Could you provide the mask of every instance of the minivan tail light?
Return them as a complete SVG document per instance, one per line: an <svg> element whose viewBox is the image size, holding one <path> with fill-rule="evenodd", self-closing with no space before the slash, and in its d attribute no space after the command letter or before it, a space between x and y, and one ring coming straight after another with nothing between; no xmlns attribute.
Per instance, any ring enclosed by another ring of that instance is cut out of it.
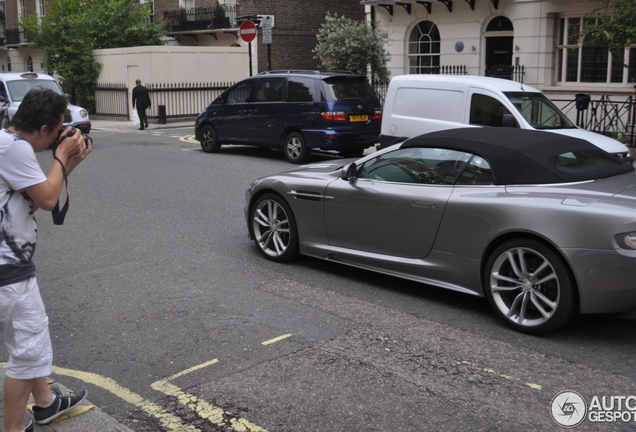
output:
<svg viewBox="0 0 636 432"><path fill-rule="evenodd" d="M381 120L382 118L382 110L376 110L373 114L372 119L375 120Z"/></svg>
<svg viewBox="0 0 636 432"><path fill-rule="evenodd" d="M330 111L328 112L321 112L321 118L326 119L324 120L342 121L346 121L348 120L348 116L346 112L340 111Z"/></svg>

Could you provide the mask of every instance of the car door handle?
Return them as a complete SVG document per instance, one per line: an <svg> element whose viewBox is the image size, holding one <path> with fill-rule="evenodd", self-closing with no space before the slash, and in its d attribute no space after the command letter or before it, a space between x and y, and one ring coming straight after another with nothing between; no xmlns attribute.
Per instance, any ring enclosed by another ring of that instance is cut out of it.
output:
<svg viewBox="0 0 636 432"><path fill-rule="evenodd" d="M417 201L413 201L412 204L412 206L416 207L427 208L435 208L435 204L430 202Z"/></svg>

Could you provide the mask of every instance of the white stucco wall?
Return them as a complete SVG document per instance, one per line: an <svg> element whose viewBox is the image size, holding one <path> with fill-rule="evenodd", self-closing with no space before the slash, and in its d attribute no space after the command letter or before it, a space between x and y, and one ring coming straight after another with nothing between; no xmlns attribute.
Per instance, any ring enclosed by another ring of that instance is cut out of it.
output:
<svg viewBox="0 0 636 432"><path fill-rule="evenodd" d="M97 83L127 83L130 88L134 87L135 80L139 78L144 83L188 83L233 82L250 76L248 50L247 46L227 47L193 46L148 46L140 47L94 50L95 59L103 65ZM256 52L252 52L252 64L253 74L258 69Z"/></svg>

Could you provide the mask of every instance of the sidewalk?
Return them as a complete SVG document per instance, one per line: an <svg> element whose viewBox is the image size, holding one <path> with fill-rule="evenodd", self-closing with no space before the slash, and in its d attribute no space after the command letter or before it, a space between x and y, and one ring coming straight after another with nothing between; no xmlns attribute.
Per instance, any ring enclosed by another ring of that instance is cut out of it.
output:
<svg viewBox="0 0 636 432"><path fill-rule="evenodd" d="M194 119L190 120L174 122L169 122L166 124L150 123L148 128L142 131L130 121L123 119L117 119L95 118L91 117L92 131L137 131L140 133L146 133L151 132L154 130L161 130L179 128L190 128L191 132L187 133L194 135Z"/></svg>
<svg viewBox="0 0 636 432"><path fill-rule="evenodd" d="M85 399L82 404L69 414L76 412L81 412L81 414L62 419L58 419L49 424L44 426L34 425L34 431L39 432L134 432L120 423L108 414L104 412L98 407L91 404L89 400ZM3 386L4 381L3 378L0 382L0 431L3 431L4 411ZM56 384L65 392L70 391L61 383L56 381ZM26 424L33 418L30 412L25 414ZM0 373L4 378L4 367L0 367ZM90 390L87 397L90 398ZM85 413L81 411L88 409Z"/></svg>

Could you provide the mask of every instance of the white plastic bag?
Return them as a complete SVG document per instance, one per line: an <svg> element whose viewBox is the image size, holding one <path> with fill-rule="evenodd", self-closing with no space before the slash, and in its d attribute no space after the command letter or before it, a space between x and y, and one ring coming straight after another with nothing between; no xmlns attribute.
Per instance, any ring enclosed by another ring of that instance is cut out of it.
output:
<svg viewBox="0 0 636 432"><path fill-rule="evenodd" d="M132 122L134 126L138 126L140 125L140 121L137 110L135 109L133 109L133 111Z"/></svg>

